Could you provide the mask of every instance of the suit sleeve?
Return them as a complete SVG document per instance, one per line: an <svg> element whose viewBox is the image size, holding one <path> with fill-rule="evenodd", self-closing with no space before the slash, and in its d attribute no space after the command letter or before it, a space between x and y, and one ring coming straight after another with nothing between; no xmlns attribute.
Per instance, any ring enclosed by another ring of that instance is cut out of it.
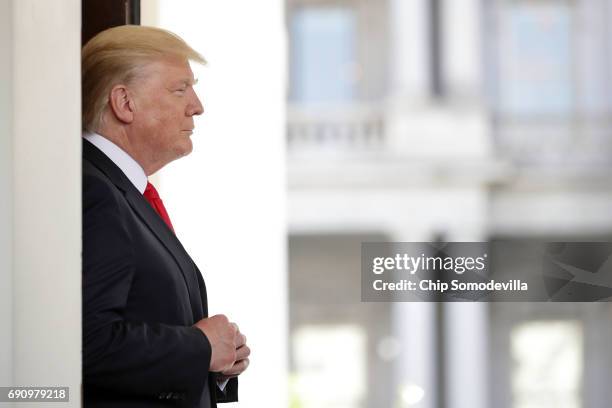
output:
<svg viewBox="0 0 612 408"><path fill-rule="evenodd" d="M211 346L205 335L198 328L167 325L158 323L126 321L123 317L134 273L134 253L130 235L122 216L122 211L129 211L118 204L117 190L94 176L84 176L83 195L83 360L84 384L94 389L126 396L149 396L156 398L160 393L173 392L184 393L186 404L192 404L199 399L207 380L211 354Z"/></svg>

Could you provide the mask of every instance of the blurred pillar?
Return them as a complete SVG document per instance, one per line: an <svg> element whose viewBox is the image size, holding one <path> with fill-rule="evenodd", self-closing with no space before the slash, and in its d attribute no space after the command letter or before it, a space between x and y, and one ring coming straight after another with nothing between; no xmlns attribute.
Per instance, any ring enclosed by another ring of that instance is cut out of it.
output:
<svg viewBox="0 0 612 408"><path fill-rule="evenodd" d="M448 408L488 408L488 363L489 359L488 340L488 303L455 303L444 303L444 322L446 337L444 343L446 360L446 400Z"/></svg>
<svg viewBox="0 0 612 408"><path fill-rule="evenodd" d="M394 381L396 385L395 402L394 407L403 408L438 408L440 391L437 386L436 353L436 309L434 303L418 302L393 302L392 307L392 333L400 345L400 352L395 364ZM399 226L392 236L392 242L416 242L429 241L433 235L429 232L424 231L420 232L415 231L414 225L407 226Z"/></svg>
<svg viewBox="0 0 612 408"><path fill-rule="evenodd" d="M401 351L396 363L395 374L397 387L395 396L396 406L403 408L436 408L438 404L438 396L440 392L436 386L435 323L435 304L420 302L397 302L392 305L392 328L393 334L401 344ZM421 389L423 393L421 397L419 394Z"/></svg>
<svg viewBox="0 0 612 408"><path fill-rule="evenodd" d="M441 68L445 91L448 98L460 100L464 104L480 104L482 100L483 82L483 64L482 29L483 25L481 4L482 0L441 0L441 25L442 49Z"/></svg>
<svg viewBox="0 0 612 408"><path fill-rule="evenodd" d="M391 42L391 85L390 93L393 99L417 101L430 97L430 82L431 74L429 45L430 26L429 11L429 0L389 0L389 15Z"/></svg>
<svg viewBox="0 0 612 408"><path fill-rule="evenodd" d="M443 340L444 354L446 358L445 367L446 400L448 408L488 408L489 372L489 345L488 303L476 303L448 302L440 305L444 308L443 321L445 337ZM449 233L446 238L449 242L481 242L487 240L484 222L471 229L464 225ZM483 202L481 206L475 206L473 216L468 218L477 218L487 205ZM485 218L485 214L479 216Z"/></svg>

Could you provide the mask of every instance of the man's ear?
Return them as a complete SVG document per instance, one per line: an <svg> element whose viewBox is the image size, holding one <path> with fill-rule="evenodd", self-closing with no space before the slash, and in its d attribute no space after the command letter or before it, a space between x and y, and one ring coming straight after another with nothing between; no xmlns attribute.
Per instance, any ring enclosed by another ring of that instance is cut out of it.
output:
<svg viewBox="0 0 612 408"><path fill-rule="evenodd" d="M132 101L133 96L129 91L125 85L119 84L111 88L109 99L109 105L113 114L117 120L123 123L131 123L134 118L134 109L135 107L133 99Z"/></svg>

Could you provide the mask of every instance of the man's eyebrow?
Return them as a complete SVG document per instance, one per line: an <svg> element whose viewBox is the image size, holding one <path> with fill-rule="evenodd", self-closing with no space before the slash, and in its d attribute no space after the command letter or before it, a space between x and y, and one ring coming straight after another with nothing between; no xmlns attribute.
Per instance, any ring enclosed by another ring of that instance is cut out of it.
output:
<svg viewBox="0 0 612 408"><path fill-rule="evenodd" d="M189 78L184 78L186 79L182 79L174 83L175 85L173 86L181 85L188 86L192 86L198 83L198 79L196 78L193 79L193 80Z"/></svg>

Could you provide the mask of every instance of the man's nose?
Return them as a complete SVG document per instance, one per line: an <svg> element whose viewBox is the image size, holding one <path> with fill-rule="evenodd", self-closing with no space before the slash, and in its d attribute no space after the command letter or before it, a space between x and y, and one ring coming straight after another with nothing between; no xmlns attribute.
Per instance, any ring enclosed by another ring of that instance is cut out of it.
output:
<svg viewBox="0 0 612 408"><path fill-rule="evenodd" d="M188 112L187 112L189 116L200 115L204 112L204 109L202 104L196 93L192 90L193 95L191 104L190 104L188 108Z"/></svg>

